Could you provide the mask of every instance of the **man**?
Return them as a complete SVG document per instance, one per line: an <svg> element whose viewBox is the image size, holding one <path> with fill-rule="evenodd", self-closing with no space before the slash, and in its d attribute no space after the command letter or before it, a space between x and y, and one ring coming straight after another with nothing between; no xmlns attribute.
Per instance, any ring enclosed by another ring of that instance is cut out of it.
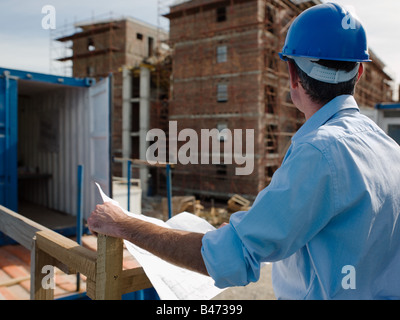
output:
<svg viewBox="0 0 400 320"><path fill-rule="evenodd" d="M288 64L292 100L296 107L304 113L307 121L296 134L281 166L275 173L269 186L260 192L249 212L238 212L231 216L229 224L206 235L165 229L127 217L121 211L109 204L98 206L88 221L90 230L126 239L172 263L211 276L218 287L243 286L259 280L261 262L274 262L273 283L276 296L280 299L400 299L400 147L369 119L361 115L353 96L356 84L363 72L363 62L369 61L365 32L360 23L340 6L333 4L324 4L310 8L297 17L289 30L281 56Z"/></svg>

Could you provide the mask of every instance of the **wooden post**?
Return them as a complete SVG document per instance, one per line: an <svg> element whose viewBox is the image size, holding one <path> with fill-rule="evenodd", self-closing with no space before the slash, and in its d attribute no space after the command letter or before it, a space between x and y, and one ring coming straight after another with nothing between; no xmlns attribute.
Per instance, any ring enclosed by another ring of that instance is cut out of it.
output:
<svg viewBox="0 0 400 320"><path fill-rule="evenodd" d="M54 272L54 259L49 255L40 249L37 245L35 236L32 243L31 256L31 283L30 296L31 300L54 300L54 289L55 285Z"/></svg>
<svg viewBox="0 0 400 320"><path fill-rule="evenodd" d="M95 292L95 300L119 300L122 298L121 285L120 285L122 277L123 249L123 244L122 239L114 238L99 234L97 242L97 258L96 269Z"/></svg>

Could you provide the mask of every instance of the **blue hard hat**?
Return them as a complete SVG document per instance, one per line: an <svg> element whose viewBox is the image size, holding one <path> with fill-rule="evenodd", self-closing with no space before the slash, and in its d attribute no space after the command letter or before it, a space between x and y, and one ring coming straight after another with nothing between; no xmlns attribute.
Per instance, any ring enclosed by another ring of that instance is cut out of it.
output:
<svg viewBox="0 0 400 320"><path fill-rule="evenodd" d="M286 56L303 57L314 59L360 62L371 62L368 51L367 38L365 30L358 19L340 5L333 3L327 3L314 6L306 10L299 15L292 24L288 31L283 49L279 55L282 60L287 60Z"/></svg>

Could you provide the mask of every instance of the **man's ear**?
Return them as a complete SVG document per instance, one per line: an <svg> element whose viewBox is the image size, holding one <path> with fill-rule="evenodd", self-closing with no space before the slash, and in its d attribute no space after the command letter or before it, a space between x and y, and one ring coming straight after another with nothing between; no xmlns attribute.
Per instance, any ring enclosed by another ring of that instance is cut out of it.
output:
<svg viewBox="0 0 400 320"><path fill-rule="evenodd" d="M359 81L361 77L364 72L364 70L363 63L360 63L359 71L358 75L357 82Z"/></svg>
<svg viewBox="0 0 400 320"><path fill-rule="evenodd" d="M290 84L292 89L294 89L298 87L299 83L299 79L297 71L297 69L294 62L292 61L288 61L288 65L290 78Z"/></svg>

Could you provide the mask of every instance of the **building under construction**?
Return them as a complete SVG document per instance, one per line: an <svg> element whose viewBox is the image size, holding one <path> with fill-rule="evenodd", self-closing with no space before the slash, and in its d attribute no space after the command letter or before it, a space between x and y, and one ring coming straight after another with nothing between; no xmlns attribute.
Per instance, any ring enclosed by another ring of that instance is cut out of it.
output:
<svg viewBox="0 0 400 320"><path fill-rule="evenodd" d="M61 57L56 60L63 62L72 62L72 76L77 77L92 77L99 79L113 74L112 115L112 155L114 159L144 159L146 151L146 134L150 128L164 128L167 124L168 111L169 79L171 71L171 61L168 57L168 47L164 44L169 34L157 27L136 19L123 17L116 19L108 18L76 23L74 33L56 37L55 40L72 49L72 55ZM144 167L140 171L135 169L134 178L140 178L143 189L147 189L148 179L150 173L148 168ZM114 176L126 176L126 161L114 162L112 170ZM153 170L152 174L154 181L165 181L165 176L158 180L158 170Z"/></svg>
<svg viewBox="0 0 400 320"><path fill-rule="evenodd" d="M202 150L198 141L198 164L183 164L178 161L173 170L173 195L186 194L225 199L237 193L252 198L269 183L274 172L279 167L294 134L304 124L304 116L291 102L286 64L279 59L278 53L282 48L288 28L297 14L321 1L259 0L193 0L175 2L164 16L170 20L169 35L156 28L131 19L100 21L80 25L81 30L75 34L59 38L61 42L73 41L73 55L60 60L73 60L73 75L101 77L112 71L114 75L113 156L145 160L145 153L149 142L145 139L147 131L152 128L160 128L168 134L168 122L176 122L177 132L189 128L194 130L200 138L202 129L233 130L242 129L242 147L231 151L235 154L246 155L246 129L254 129L254 151L251 155L254 166L251 175L236 175L236 169L241 164L224 161L225 138L222 134L218 139L220 150ZM371 52L373 62L365 65L366 72L357 88L356 97L362 110L371 110L378 102L392 102L391 78L384 70L384 64ZM163 183L165 177L158 171L154 171L152 183L154 190L164 192ZM187 141L179 139L175 142L179 150ZM171 50L162 53L161 48L167 42ZM144 183L149 172L144 172L141 178ZM208 158L208 164L200 163L200 159Z"/></svg>
<svg viewBox="0 0 400 320"><path fill-rule="evenodd" d="M254 196L269 183L274 172L279 167L294 134L304 122L304 116L293 105L290 97L287 67L279 58L278 53L282 49L287 31L294 18L304 10L321 2L318 1L259 0L191 0L171 7L167 16L170 20L170 43L173 50L173 80L169 119L178 121L178 129L191 128L197 131L207 128L255 129L254 172L247 176L239 176L235 174L235 165L220 164L214 165L177 165L174 174L174 186L182 192L197 193L214 196L230 196L236 193L250 196ZM372 54L373 62L366 65L366 72L357 89L357 98L361 108L373 108L378 101L392 101L391 78L383 71L384 65Z"/></svg>

